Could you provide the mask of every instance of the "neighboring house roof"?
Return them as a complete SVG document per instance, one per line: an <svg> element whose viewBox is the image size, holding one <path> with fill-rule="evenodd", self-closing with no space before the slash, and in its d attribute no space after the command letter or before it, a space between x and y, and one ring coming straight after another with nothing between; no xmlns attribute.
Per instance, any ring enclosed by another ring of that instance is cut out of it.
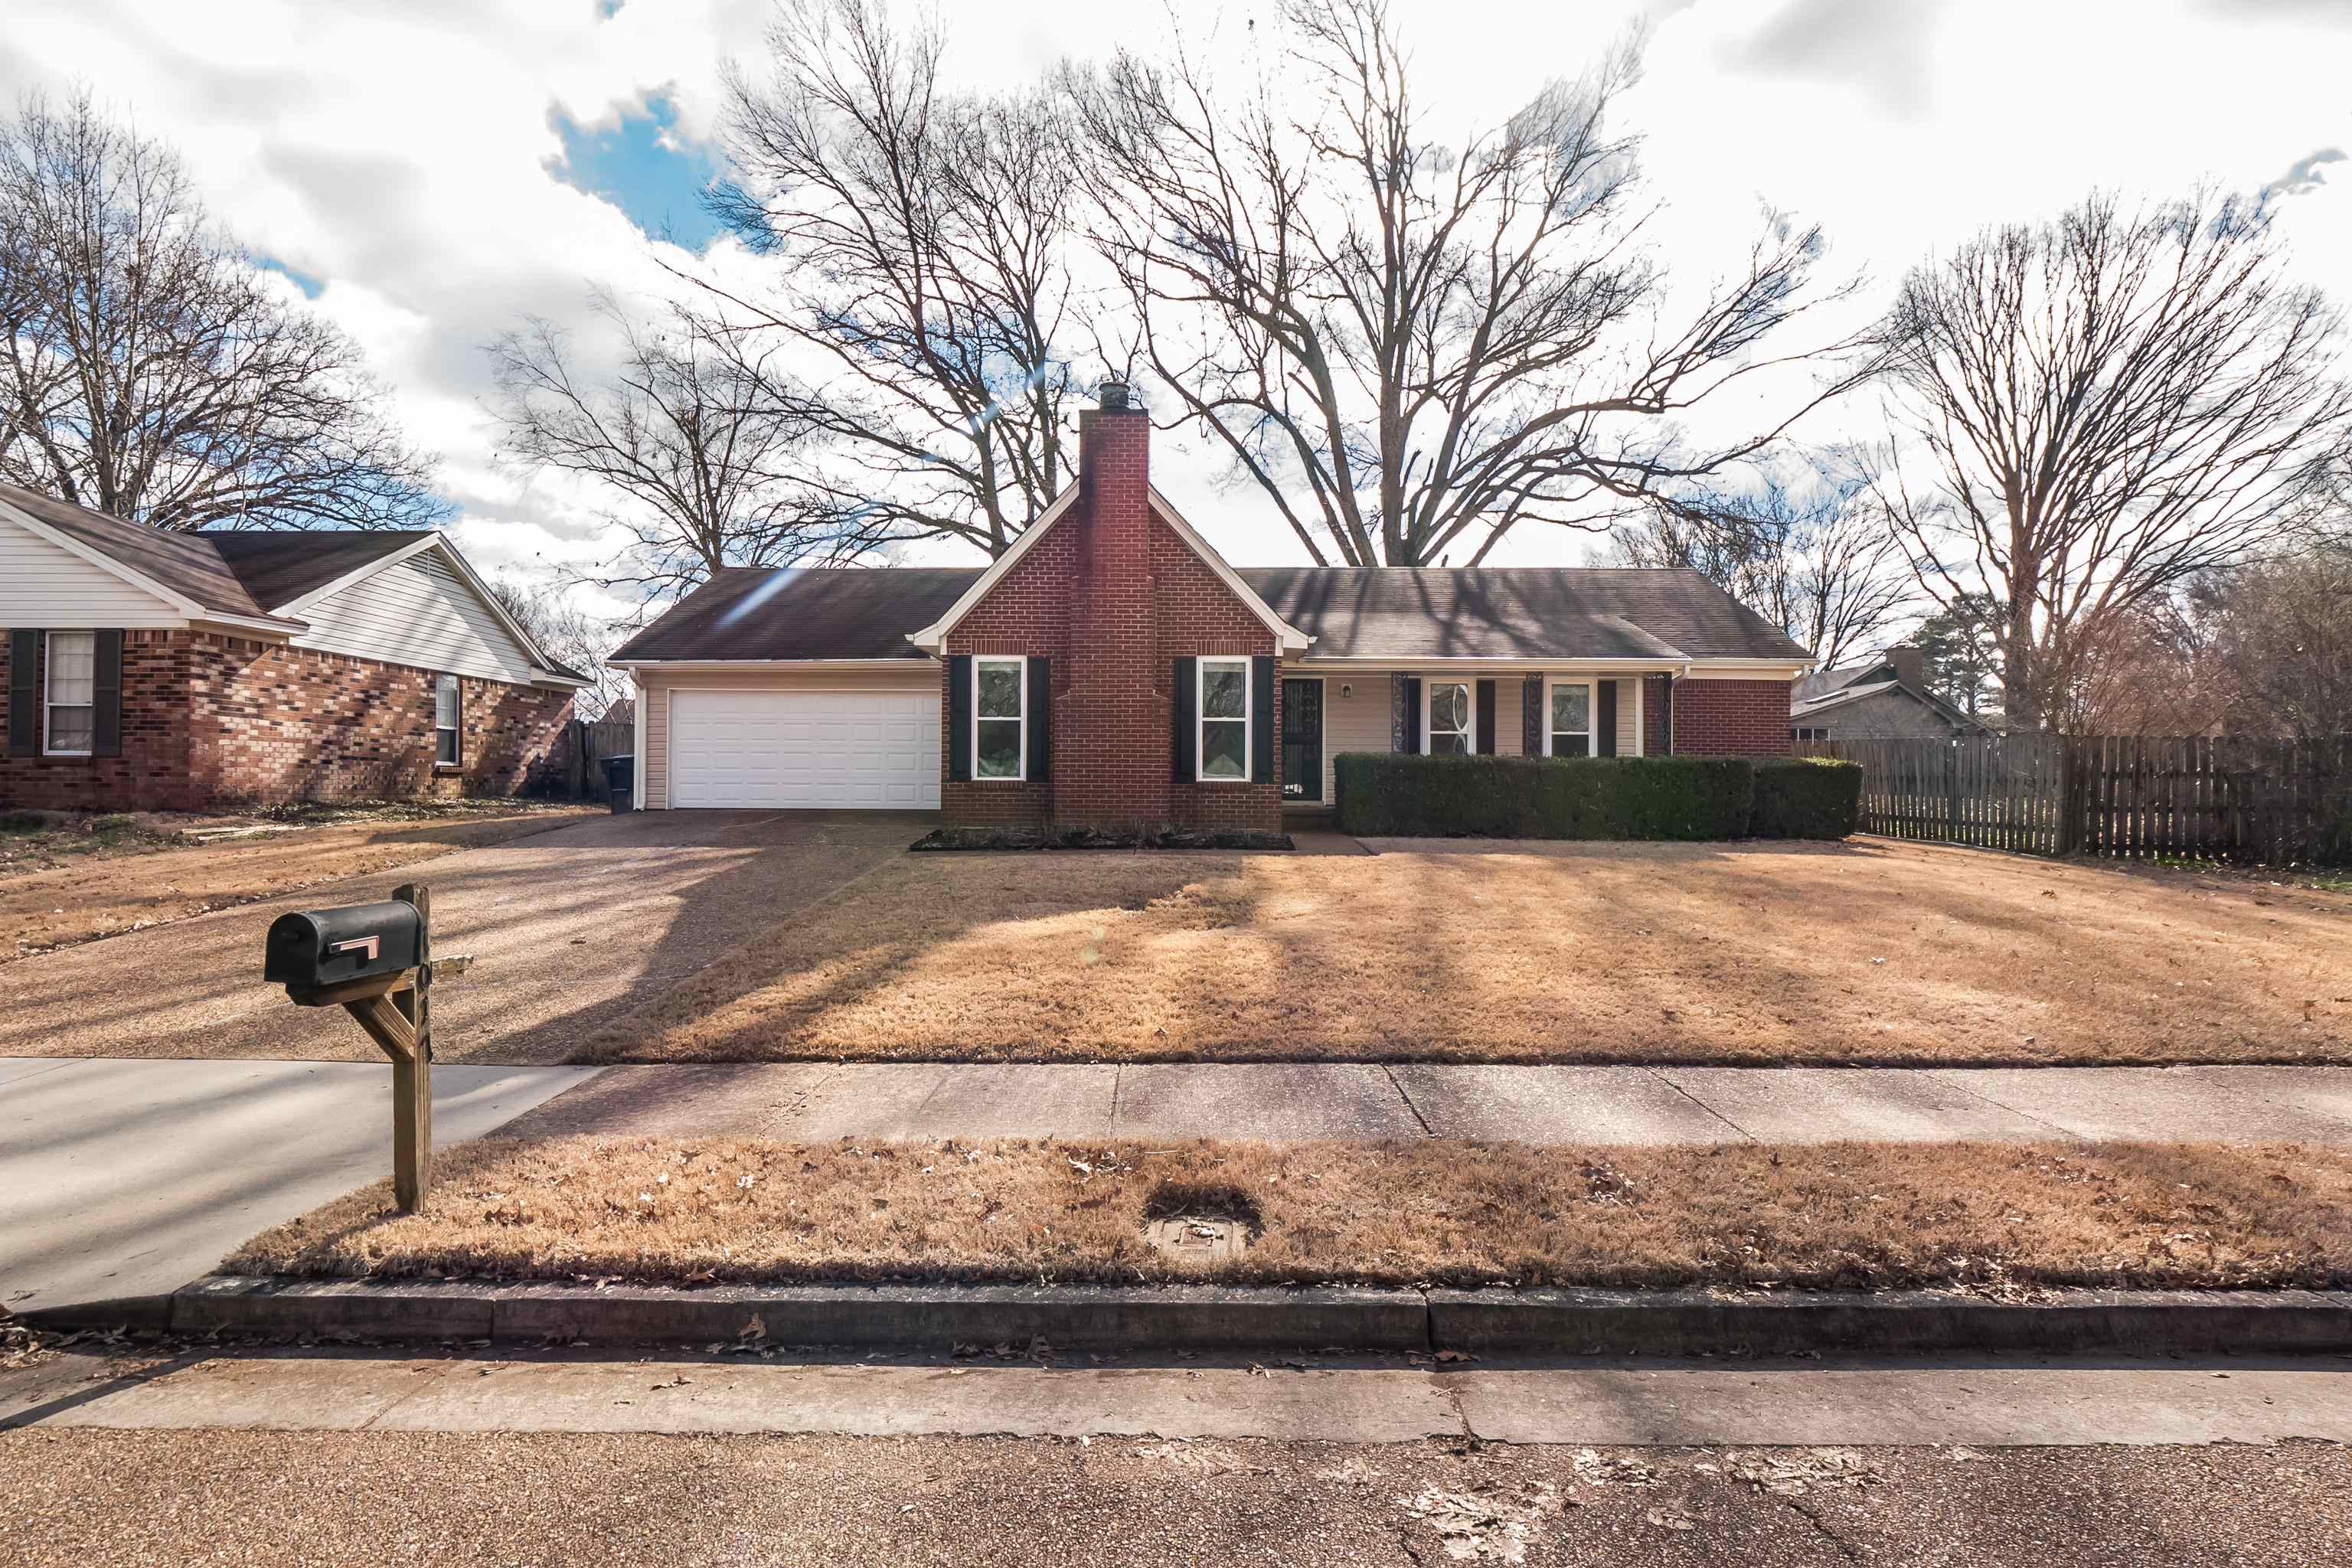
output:
<svg viewBox="0 0 2352 1568"><path fill-rule="evenodd" d="M297 637L317 629L302 614L311 605L394 563L437 550L535 668L568 684L588 685L590 678L548 657L438 531L225 530L192 532L155 529L1 482L0 504L29 528L126 581L160 595L193 619L216 621Z"/></svg>
<svg viewBox="0 0 2352 1568"><path fill-rule="evenodd" d="M1238 574L1282 616L1315 638L1308 658L1572 658L1660 660L1721 658L1802 662L1809 652L1697 572L1679 568L1286 568L1245 570Z"/></svg>
<svg viewBox="0 0 2352 1568"><path fill-rule="evenodd" d="M611 662L923 659L929 656L908 640L908 634L946 614L984 574L982 568L726 568L614 651Z"/></svg>
<svg viewBox="0 0 2352 1568"><path fill-rule="evenodd" d="M235 530L185 536L210 544L257 604L281 609L373 563L435 536L432 531L288 531Z"/></svg>
<svg viewBox="0 0 2352 1568"><path fill-rule="evenodd" d="M1819 669L1798 679L1792 689L1792 705L1813 700L1839 691L1861 679L1878 671L1892 673L1892 667L1883 661L1878 663Z"/></svg>
<svg viewBox="0 0 2352 1568"><path fill-rule="evenodd" d="M1891 667L1882 664L1820 673L1799 682L1792 691L1791 720L1811 719L1871 697L1891 692L1905 696L1927 707L1957 730L1989 733L1990 727L1941 698L1912 688L1893 677ZM1808 698L1805 688L1823 676L1842 675L1847 678L1844 683Z"/></svg>

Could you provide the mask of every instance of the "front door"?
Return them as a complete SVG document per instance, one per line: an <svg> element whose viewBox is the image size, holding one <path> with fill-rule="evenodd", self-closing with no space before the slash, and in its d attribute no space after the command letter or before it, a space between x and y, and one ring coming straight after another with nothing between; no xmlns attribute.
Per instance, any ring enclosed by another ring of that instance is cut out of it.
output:
<svg viewBox="0 0 2352 1568"><path fill-rule="evenodd" d="M1282 692L1283 798L1287 802L1320 803L1324 797L1323 734L1323 682L1318 679L1285 679Z"/></svg>

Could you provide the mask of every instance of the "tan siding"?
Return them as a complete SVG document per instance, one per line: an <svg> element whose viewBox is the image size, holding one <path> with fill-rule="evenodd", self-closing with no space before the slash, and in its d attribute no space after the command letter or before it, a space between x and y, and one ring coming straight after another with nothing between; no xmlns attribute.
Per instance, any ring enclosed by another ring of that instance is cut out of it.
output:
<svg viewBox="0 0 2352 1568"><path fill-rule="evenodd" d="M172 628L187 625L187 616L174 606L4 517L0 517L0 626L68 629L101 627Z"/></svg>
<svg viewBox="0 0 2352 1568"><path fill-rule="evenodd" d="M1639 749L1636 708L1640 682L1638 679L1619 679L1612 682L1616 689L1616 754L1624 757L1634 756Z"/></svg>
<svg viewBox="0 0 2352 1568"><path fill-rule="evenodd" d="M292 639L295 645L436 671L526 684L541 674L489 607L437 552L428 551L368 576L299 613L310 629Z"/></svg>
<svg viewBox="0 0 2352 1568"><path fill-rule="evenodd" d="M665 672L656 668L641 672L646 681L644 754L637 761L645 779L644 805L646 810L668 808L669 698L678 689L835 690L868 689L903 692L912 689L940 690L940 666L932 660L908 661L905 669L772 668L692 672Z"/></svg>
<svg viewBox="0 0 2352 1568"><path fill-rule="evenodd" d="M1321 677L1325 682L1326 805L1337 788L1334 758L1340 752L1390 750L1390 669L1322 670L1292 667L1285 674L1294 677ZM1523 750L1522 670L1466 673L1451 670L1434 673L1399 666L1404 674L1418 674L1423 679L1492 679L1496 683L1495 754L1519 755ZM1638 731L1635 707L1639 677L1617 678L1619 755L1635 755ZM1353 686L1354 697L1343 700L1339 694L1342 684Z"/></svg>

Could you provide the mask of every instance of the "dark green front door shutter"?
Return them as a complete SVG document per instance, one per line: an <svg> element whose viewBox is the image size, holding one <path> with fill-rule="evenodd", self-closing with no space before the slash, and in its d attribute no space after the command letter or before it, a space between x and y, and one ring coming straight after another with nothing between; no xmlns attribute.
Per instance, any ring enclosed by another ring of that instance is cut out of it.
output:
<svg viewBox="0 0 2352 1568"><path fill-rule="evenodd" d="M1174 658L1171 670L1171 775L1177 782L1192 782L1195 773L1197 680L1195 661L1187 658Z"/></svg>
<svg viewBox="0 0 2352 1568"><path fill-rule="evenodd" d="M1612 679L1594 682L1595 700L1593 705L1594 744L1593 754L1610 758L1618 754L1617 736L1618 692L1616 682Z"/></svg>
<svg viewBox="0 0 2352 1568"><path fill-rule="evenodd" d="M971 656L950 656L946 661L949 693L949 756L948 777L952 782L968 782L971 777L972 741L972 683Z"/></svg>
<svg viewBox="0 0 2352 1568"><path fill-rule="evenodd" d="M1491 755L1496 753L1496 682L1492 679L1478 679L1475 688L1475 751L1477 754Z"/></svg>
<svg viewBox="0 0 2352 1568"><path fill-rule="evenodd" d="M121 679L123 632L118 628L98 630L95 634L94 725L92 752L96 756L115 757L121 755Z"/></svg>
<svg viewBox="0 0 2352 1568"><path fill-rule="evenodd" d="M1026 778L1034 783L1049 780L1052 753L1050 659L1034 656L1026 661L1027 741Z"/></svg>
<svg viewBox="0 0 2352 1568"><path fill-rule="evenodd" d="M41 635L37 629L14 628L10 637L11 667L9 687L8 755L21 757L37 755L38 747L37 670Z"/></svg>
<svg viewBox="0 0 2352 1568"><path fill-rule="evenodd" d="M1422 680L1416 677L1405 677L1399 684L1398 689L1404 711L1402 717L1402 751L1407 753L1419 753L1422 750Z"/></svg>
<svg viewBox="0 0 2352 1568"><path fill-rule="evenodd" d="M1252 746L1251 782L1262 784L1275 782L1276 695L1275 690L1275 658L1255 656L1251 662L1251 742Z"/></svg>

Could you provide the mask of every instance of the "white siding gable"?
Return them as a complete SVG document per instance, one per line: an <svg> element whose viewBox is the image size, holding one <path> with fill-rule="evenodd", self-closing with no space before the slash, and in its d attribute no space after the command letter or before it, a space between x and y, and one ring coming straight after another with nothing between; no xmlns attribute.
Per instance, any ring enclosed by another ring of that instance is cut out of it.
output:
<svg viewBox="0 0 2352 1568"><path fill-rule="evenodd" d="M310 628L291 640L297 646L481 679L525 684L541 676L530 658L457 570L436 549L425 551L362 579L296 613Z"/></svg>
<svg viewBox="0 0 2352 1568"><path fill-rule="evenodd" d="M176 606L125 581L105 568L37 535L8 517L0 514L0 626L68 629L91 627L167 628L187 625L188 616Z"/></svg>

